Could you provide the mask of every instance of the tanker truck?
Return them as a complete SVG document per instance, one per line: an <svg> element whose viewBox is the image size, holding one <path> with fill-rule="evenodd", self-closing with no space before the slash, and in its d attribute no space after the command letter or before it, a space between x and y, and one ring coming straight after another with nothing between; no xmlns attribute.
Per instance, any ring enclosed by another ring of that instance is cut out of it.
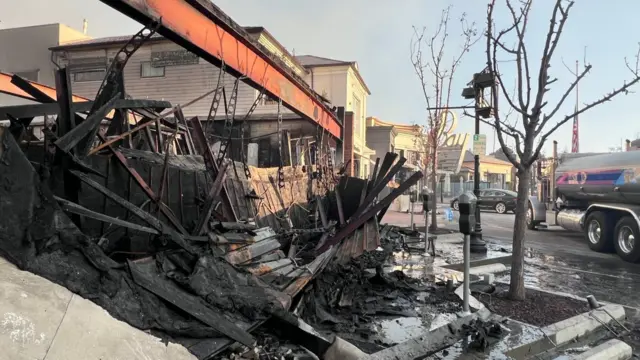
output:
<svg viewBox="0 0 640 360"><path fill-rule="evenodd" d="M640 151L629 151L627 152L596 154L572 154L560 159L555 174L556 183L555 224L567 230L582 233L585 241L593 251L604 252L616 252L619 257L628 262L640 263L640 243L636 246L635 239L640 237ZM531 230L536 230L546 222L546 206L533 196L528 200L527 219L527 227Z"/></svg>

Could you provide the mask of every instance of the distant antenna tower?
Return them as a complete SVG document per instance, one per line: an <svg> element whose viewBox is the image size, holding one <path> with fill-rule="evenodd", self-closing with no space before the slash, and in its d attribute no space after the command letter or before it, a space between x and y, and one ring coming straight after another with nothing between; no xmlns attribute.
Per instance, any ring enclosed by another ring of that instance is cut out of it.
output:
<svg viewBox="0 0 640 360"><path fill-rule="evenodd" d="M579 153L579 124L578 115L576 115L573 120L572 137L572 144L571 153ZM575 110L577 114L579 103L578 79L579 74L578 69L579 63L576 59L576 95Z"/></svg>

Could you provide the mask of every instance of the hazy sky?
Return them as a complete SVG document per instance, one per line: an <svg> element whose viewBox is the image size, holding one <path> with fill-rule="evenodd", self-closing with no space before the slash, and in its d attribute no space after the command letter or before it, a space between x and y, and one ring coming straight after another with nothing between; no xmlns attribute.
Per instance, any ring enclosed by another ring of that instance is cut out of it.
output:
<svg viewBox="0 0 640 360"><path fill-rule="evenodd" d="M241 25L265 26L284 46L298 55L309 54L358 62L363 76L372 93L368 102L367 116L376 116L388 121L407 123L425 123L425 105L418 82L410 62L409 46L413 25L434 29L444 7L453 2L450 38L457 39L459 24L456 19L463 12L484 28L487 1L475 0L443 1L439 0L347 0L303 1L295 0L215 0L216 4ZM580 102L590 102L631 77L624 64L624 57L634 57L640 40L640 24L637 20L640 4L638 0L580 0L573 8L551 70L559 80L554 84L548 97L551 106L574 76L562 64L562 59L573 68L576 60L582 61L586 47L587 61L593 65L592 73L580 84ZM141 26L97 0L0 0L0 28L60 22L81 30L83 18L88 20L89 36L100 37L135 33ZM634 139L640 128L636 113L639 94L628 94L593 110L580 117L581 151L607 151L608 147L619 146L624 138ZM533 70L537 73L542 45L549 25L549 20L554 0L535 0L527 40ZM486 62L482 41L465 58L454 83L454 99L450 105L466 105L459 94L474 72L481 70ZM571 126L569 122L549 138L559 141L559 150L571 147ZM461 131L473 132L472 119L461 117L459 127ZM489 152L494 146L493 133L488 125L482 125L482 132L487 134ZM514 63L505 61L500 71L512 76ZM574 95L559 112L566 115L574 106ZM454 55L458 45L455 39L448 46L450 57ZM497 20L503 25L509 20L502 9ZM497 3L504 9L502 0Z"/></svg>

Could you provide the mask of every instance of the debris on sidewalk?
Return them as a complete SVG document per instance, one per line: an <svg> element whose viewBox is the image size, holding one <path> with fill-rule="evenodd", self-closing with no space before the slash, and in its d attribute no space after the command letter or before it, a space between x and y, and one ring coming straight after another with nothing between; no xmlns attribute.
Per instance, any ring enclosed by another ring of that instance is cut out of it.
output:
<svg viewBox="0 0 640 360"><path fill-rule="evenodd" d="M9 127L0 128L0 255L19 267L60 285L104 308L111 316L166 340L181 344L199 359L222 357L244 359L321 357L328 351L375 352L396 344L380 335L379 322L401 318L422 318L429 322L439 315L453 315L461 310L459 298L445 287L408 277L402 271L387 272L390 256L420 234L379 224L393 200L416 184L423 176L419 170L381 196L407 161L393 152L378 160L368 180L347 176L333 166L321 140L315 147L316 159L303 166L253 167L228 155L235 148L231 138L214 138L210 127L223 93L217 88L182 106L162 101L129 99L120 75L128 59L146 37L140 31L117 54L95 98L82 106L73 98L69 71L65 66L56 71L56 90L12 76L11 83L37 104L28 105L48 116L41 129L44 139L34 138L30 119L12 119ZM185 119L183 109L211 94L214 99L211 117ZM493 330L477 324L479 346L486 346ZM225 131L234 124L232 116L224 122ZM11 106L0 110L11 116ZM290 325L291 331L277 331Z"/></svg>

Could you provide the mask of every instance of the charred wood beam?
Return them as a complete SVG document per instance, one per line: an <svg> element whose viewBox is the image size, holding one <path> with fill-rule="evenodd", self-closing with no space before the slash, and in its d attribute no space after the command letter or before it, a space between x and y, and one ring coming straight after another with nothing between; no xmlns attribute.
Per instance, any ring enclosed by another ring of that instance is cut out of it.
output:
<svg viewBox="0 0 640 360"><path fill-rule="evenodd" d="M377 185L380 180L381 179L387 174L390 168L391 168L398 156L398 154L394 153L388 152L385 156L380 167L378 174L376 174L376 181L374 185Z"/></svg>
<svg viewBox="0 0 640 360"><path fill-rule="evenodd" d="M207 225L211 216L213 210L218 203L217 199L221 191L226 179L226 171L229 164L228 162L224 162L220 168L218 173L207 196L205 204L198 220L197 225L195 229L195 235L203 235L207 228Z"/></svg>
<svg viewBox="0 0 640 360"><path fill-rule="evenodd" d="M113 105L119 96L119 92L110 100L86 118L83 122L76 126L57 140L55 143L59 148L65 152L68 152L83 140L92 135L96 132L100 124L107 114L113 110Z"/></svg>
<svg viewBox="0 0 640 360"><path fill-rule="evenodd" d="M67 212L91 218L100 221L142 232L153 234L160 234L159 230L139 225L96 212L62 198L55 196L56 199L63 210Z"/></svg>
<svg viewBox="0 0 640 360"><path fill-rule="evenodd" d="M252 349L257 341L248 333L229 321L224 316L210 308L201 298L192 295L179 287L172 281L167 279L165 275L160 273L152 273L148 268L155 269L155 263L150 264L141 264L130 261L128 263L131 274L135 283L168 302L202 322L210 326L215 329L221 334L230 338Z"/></svg>
<svg viewBox="0 0 640 360"><path fill-rule="evenodd" d="M108 147L110 151L136 182L138 185L155 204L159 206L160 210L178 231L185 235L189 233L182 227L180 222L166 205L156 195L150 187L139 174L135 169L128 165L126 158L122 153L111 146ZM102 135L98 134L98 136L102 142L106 142L106 140Z"/></svg>
<svg viewBox="0 0 640 360"><path fill-rule="evenodd" d="M317 252L324 252L331 246L336 244L357 230L362 225L378 213L382 209L390 205L392 201L418 182L423 176L422 172L416 172L404 182L399 187L395 189L387 196L379 202L374 205L361 215L356 217L345 226L337 231L335 235L329 238L324 242L319 244L317 248Z"/></svg>
<svg viewBox="0 0 640 360"><path fill-rule="evenodd" d="M71 173L80 179L81 181L90 186L127 210L146 222L160 232L167 235L179 246L191 254L197 253L196 249L187 243L183 237L170 227L152 215L124 199L110 190L93 180L87 175L77 171L72 170Z"/></svg>
<svg viewBox="0 0 640 360"><path fill-rule="evenodd" d="M341 195L338 189L338 187L337 186L334 190L338 212L339 219L340 225L344 225L345 223L345 219Z"/></svg>
<svg viewBox="0 0 640 360"><path fill-rule="evenodd" d="M391 169L382 177L378 179L378 181L361 203L359 207L353 215L352 218L357 218L361 214L372 204L373 204L374 200L378 195L387 185L391 180L398 172L402 167L406 161L402 156ZM366 186L365 189L366 192Z"/></svg>
<svg viewBox="0 0 640 360"><path fill-rule="evenodd" d="M198 151L203 157L207 169L210 173L213 179L215 179L219 171L217 162L207 140L200 121L198 117L194 117L188 121L191 126L192 136ZM237 215L231 203L228 191L224 183L221 193L223 209L223 213L227 220L233 222L238 221Z"/></svg>

